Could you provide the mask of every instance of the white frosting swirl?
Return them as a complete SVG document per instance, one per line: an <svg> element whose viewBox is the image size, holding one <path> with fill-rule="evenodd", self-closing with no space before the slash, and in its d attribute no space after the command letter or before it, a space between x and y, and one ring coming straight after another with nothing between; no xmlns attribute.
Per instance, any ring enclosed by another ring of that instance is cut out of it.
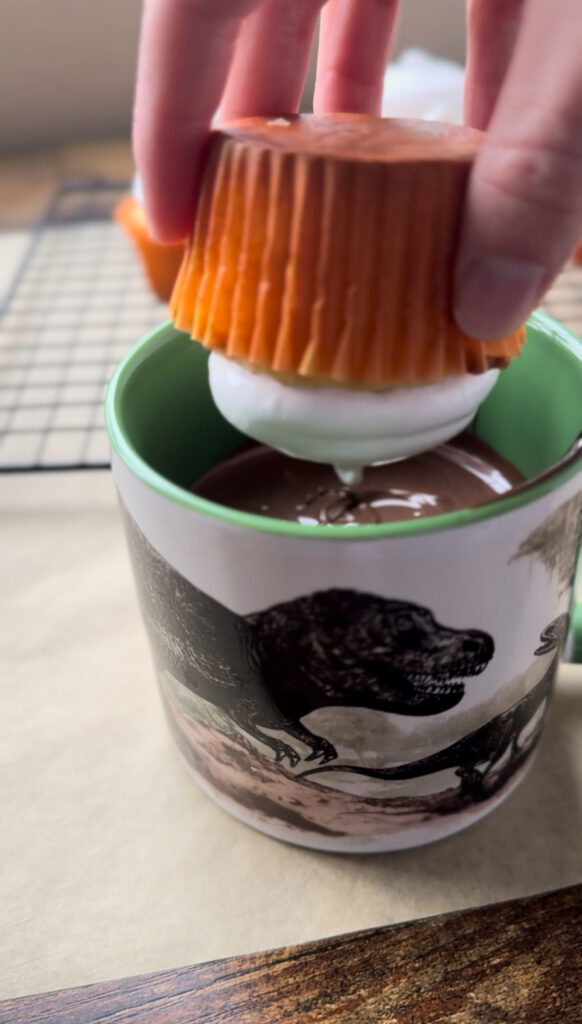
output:
<svg viewBox="0 0 582 1024"><path fill-rule="evenodd" d="M479 375L466 375L419 387L403 387L381 392L332 387L310 387L284 383L267 374L257 372L214 351L209 360L210 386L215 403L224 417L246 435L290 455L312 461L335 464L345 474L376 462L406 458L445 442L465 428L496 382L499 371L495 369Z"/></svg>

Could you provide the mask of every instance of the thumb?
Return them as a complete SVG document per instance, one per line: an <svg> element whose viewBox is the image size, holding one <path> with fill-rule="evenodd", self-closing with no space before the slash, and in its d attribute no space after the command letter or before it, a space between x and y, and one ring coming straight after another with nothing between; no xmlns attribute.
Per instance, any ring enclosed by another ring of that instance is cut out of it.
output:
<svg viewBox="0 0 582 1024"><path fill-rule="evenodd" d="M582 22L578 0L530 0L526 7L516 50L486 139L471 176L457 262L455 312L459 325L468 333L483 340L496 340L516 330L538 303L582 236L582 61Z"/></svg>

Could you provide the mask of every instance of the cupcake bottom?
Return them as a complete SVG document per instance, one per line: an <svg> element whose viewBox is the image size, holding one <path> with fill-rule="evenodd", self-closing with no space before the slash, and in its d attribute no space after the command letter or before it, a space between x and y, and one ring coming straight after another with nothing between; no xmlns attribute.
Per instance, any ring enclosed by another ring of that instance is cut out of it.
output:
<svg viewBox="0 0 582 1024"><path fill-rule="evenodd" d="M132 196L126 196L118 205L115 211L115 218L132 239L140 257L151 288L161 301L169 302L182 261L185 247L184 243L163 245L155 240L150 234L144 210L139 201Z"/></svg>

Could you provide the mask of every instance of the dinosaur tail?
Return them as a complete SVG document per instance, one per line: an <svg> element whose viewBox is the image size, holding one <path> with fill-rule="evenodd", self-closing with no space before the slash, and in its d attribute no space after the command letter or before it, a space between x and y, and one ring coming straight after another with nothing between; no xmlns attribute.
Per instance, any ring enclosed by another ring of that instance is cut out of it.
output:
<svg viewBox="0 0 582 1024"><path fill-rule="evenodd" d="M382 768L376 768L354 765L328 764L309 769L296 775L297 778L305 778L325 772L348 772L372 778L395 781L412 779L427 774L431 774L452 766L448 758L441 761L437 753L430 758L422 759L418 761L392 767Z"/></svg>

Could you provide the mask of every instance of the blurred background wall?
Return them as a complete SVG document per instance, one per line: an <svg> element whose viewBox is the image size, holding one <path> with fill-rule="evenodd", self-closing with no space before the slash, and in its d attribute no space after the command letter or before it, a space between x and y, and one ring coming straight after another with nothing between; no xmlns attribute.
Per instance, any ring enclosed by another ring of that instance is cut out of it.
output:
<svg viewBox="0 0 582 1024"><path fill-rule="evenodd" d="M141 0L0 0L0 151L9 152L55 143L127 135L129 131ZM464 18L465 0L402 0L402 16L397 50L412 45L421 46L436 54L464 60Z"/></svg>

